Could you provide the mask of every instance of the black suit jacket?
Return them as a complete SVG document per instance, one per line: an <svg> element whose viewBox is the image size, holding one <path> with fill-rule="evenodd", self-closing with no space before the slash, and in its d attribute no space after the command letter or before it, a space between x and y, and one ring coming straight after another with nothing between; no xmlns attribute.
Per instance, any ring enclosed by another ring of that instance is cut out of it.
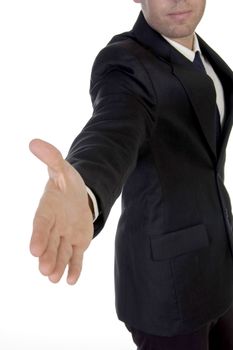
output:
<svg viewBox="0 0 233 350"><path fill-rule="evenodd" d="M224 172L225 152L233 120L233 75L230 69L216 53L199 37L199 41L202 52L212 65L223 85L226 105L220 152L216 152L214 115L216 103L216 94L212 80L205 74L196 70L191 62L181 54L148 25L141 12L134 28L129 32L118 35L98 54L93 66L90 91L94 110L93 115L71 146L67 159L79 172L97 197L101 213L94 225L96 236L103 228L113 204L122 191L122 210L117 229L115 244L115 274L116 308L119 319L131 326L148 333L164 336L172 336L191 332L225 312L233 302L233 248L232 215L230 199L224 184Z"/></svg>

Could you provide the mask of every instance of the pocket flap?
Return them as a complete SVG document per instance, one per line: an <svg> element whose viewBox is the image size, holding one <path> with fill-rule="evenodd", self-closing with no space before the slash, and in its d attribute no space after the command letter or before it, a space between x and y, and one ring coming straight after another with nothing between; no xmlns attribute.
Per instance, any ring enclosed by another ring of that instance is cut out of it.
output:
<svg viewBox="0 0 233 350"><path fill-rule="evenodd" d="M194 251L194 250L206 247L209 245L209 239L207 233L206 228L204 224L201 224L186 228L173 232L167 233L162 236L158 237L151 237L151 243L153 259L156 260L168 259L186 253Z"/></svg>

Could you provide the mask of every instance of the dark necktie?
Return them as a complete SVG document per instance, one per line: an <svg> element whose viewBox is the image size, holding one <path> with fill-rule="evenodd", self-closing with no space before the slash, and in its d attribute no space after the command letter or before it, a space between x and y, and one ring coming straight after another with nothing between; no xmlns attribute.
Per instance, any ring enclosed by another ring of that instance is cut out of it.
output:
<svg viewBox="0 0 233 350"><path fill-rule="evenodd" d="M215 119L216 141L217 151L218 153L220 142L221 132L220 115L217 104L216 105L214 119ZM200 56L200 52L198 50L195 54L195 57L193 63L194 65L198 70L203 72L206 73L206 71L203 63Z"/></svg>

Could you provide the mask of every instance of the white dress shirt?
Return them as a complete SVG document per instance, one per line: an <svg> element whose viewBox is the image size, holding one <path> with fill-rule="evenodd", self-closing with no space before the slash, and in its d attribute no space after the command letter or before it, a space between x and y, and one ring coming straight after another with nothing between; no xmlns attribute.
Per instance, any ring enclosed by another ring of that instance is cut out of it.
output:
<svg viewBox="0 0 233 350"><path fill-rule="evenodd" d="M208 75L213 81L215 87L216 93L216 102L219 110L220 116L220 121L222 126L223 122L225 110L224 93L222 85L218 77L210 64L207 60L202 54L200 48L197 36L195 33L194 38L193 51L188 48L180 44L175 41L163 36L165 40L188 59L192 62L194 61L196 51L200 52L201 59L204 65L206 72ZM91 199L93 203L94 213L94 217L93 222L98 218L99 212L97 201L95 196L91 189L86 186L87 192Z"/></svg>

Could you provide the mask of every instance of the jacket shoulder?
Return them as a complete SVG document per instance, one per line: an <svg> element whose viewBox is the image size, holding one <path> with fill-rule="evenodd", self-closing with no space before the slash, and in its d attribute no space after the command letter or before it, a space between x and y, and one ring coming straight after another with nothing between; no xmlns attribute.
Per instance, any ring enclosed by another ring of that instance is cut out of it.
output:
<svg viewBox="0 0 233 350"><path fill-rule="evenodd" d="M92 69L91 78L91 82L101 78L113 71L119 70L122 72L132 76L137 77L146 81L148 78L146 70L142 63L139 59L137 53L139 51L143 51L146 56L146 49L141 45L131 36L127 33L125 33L114 36L106 46L99 52L94 61Z"/></svg>

